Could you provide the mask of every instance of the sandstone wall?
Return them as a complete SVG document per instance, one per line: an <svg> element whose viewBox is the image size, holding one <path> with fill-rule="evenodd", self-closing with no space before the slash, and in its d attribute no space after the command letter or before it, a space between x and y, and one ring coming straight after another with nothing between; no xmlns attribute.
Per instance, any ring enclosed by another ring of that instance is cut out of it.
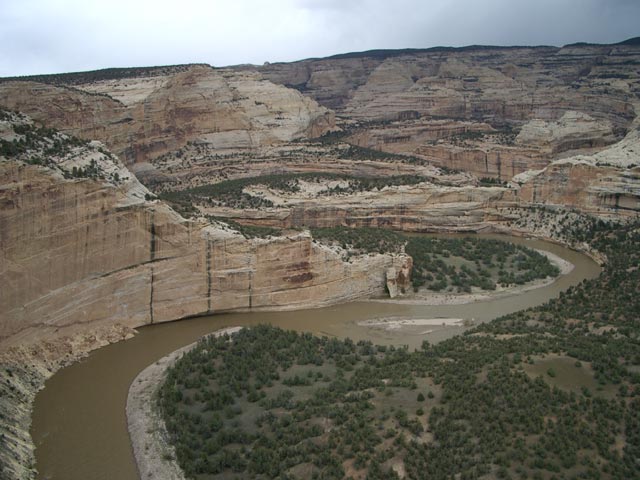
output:
<svg viewBox="0 0 640 480"><path fill-rule="evenodd" d="M458 147L449 144L431 146L427 144L416 149L416 154L440 166L472 173L480 177L491 177L506 181L518 174L531 169L540 169L548 164L548 159L541 155L539 151L532 149L496 146L469 148Z"/></svg>
<svg viewBox="0 0 640 480"><path fill-rule="evenodd" d="M0 344L5 346L115 324L132 327L202 314L233 310L298 308L317 306L348 300L383 291L386 269L391 266L401 267L405 257L371 256L346 263L335 253L314 243L308 234L301 233L270 240L252 240L202 224L184 220L160 202L121 202L126 195L109 184L88 180L63 180L54 178L44 169L12 162L1 162L0 178L4 187L0 192L0 284Z"/></svg>
<svg viewBox="0 0 640 480"><path fill-rule="evenodd" d="M301 138L318 136L335 126L333 113L300 93L262 79L257 74L214 69L204 66L193 66L184 71L154 78L137 78L98 82L72 87L51 85L33 82L8 82L0 84L0 106L25 113L46 125L88 140L101 140L127 164L146 161L195 141L212 145L216 149L248 149Z"/></svg>
<svg viewBox="0 0 640 480"><path fill-rule="evenodd" d="M356 129L348 140L358 145L389 152L419 156L446 168L459 169L481 176L508 180L526 170L542 168L554 160L578 153L590 154L619 140L626 134L635 116L634 106L639 90L640 47L636 45L576 45L562 48L548 47L476 47L362 52L284 64L272 64L254 68L271 81L292 86L349 119L348 128ZM507 132L508 142L472 141L462 146L454 137L467 132L490 131Z"/></svg>
<svg viewBox="0 0 640 480"><path fill-rule="evenodd" d="M263 195L276 205L272 208L257 210L202 206L200 210L218 217L229 218L244 224L263 225L284 228L301 226L322 227L346 226L353 227L376 227L415 232L455 232L466 231L471 232L492 230L503 220L495 208L512 205L517 201L509 189L493 187L447 187L424 183L413 186L386 187L381 190L304 199L296 199L292 197L279 197L276 192L269 192Z"/></svg>
<svg viewBox="0 0 640 480"><path fill-rule="evenodd" d="M640 210L640 167L625 169L616 168L611 166L597 166L587 161L568 160L555 162L544 169L535 173L523 182L517 195L522 202L533 204L553 204L576 209L586 213L622 216L636 216Z"/></svg>
<svg viewBox="0 0 640 480"><path fill-rule="evenodd" d="M624 128L634 116L629 104L638 74L635 62L640 55L640 47L632 45L603 45L599 46L547 47L476 47L364 52L283 64L270 64L257 68L265 78L277 83L294 86L321 103L351 117L366 120L394 120L406 117L407 112L423 117L481 120L494 124L509 122L525 122L532 119L557 120L568 110L585 112L595 118L609 121L616 127Z"/></svg>

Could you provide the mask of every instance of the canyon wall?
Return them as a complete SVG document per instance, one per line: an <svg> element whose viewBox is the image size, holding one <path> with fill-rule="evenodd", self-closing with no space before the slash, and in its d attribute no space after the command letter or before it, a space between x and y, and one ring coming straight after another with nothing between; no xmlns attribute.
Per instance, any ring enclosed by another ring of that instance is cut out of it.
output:
<svg viewBox="0 0 640 480"><path fill-rule="evenodd" d="M633 104L640 91L640 42L636 40L614 45L571 45L563 47L470 47L371 51L283 64L269 64L253 68L269 80L295 88L348 119L349 141L359 145L383 151L416 156L451 169L461 169L481 177L491 177L506 181L515 175L530 169L540 169L569 152L582 151L588 153L616 142L624 136L635 116Z"/></svg>
<svg viewBox="0 0 640 480"><path fill-rule="evenodd" d="M319 306L383 292L386 269L394 265L399 271L407 258L381 255L365 257L346 263L332 250L314 243L308 234L296 232L284 237L248 240L238 234L203 223L184 220L161 202L132 201L122 191L107 183L90 180L62 180L53 178L44 168L3 161L0 165L0 180L5 187L0 192L0 232L1 246L0 281L3 286L0 293L0 342L5 346L28 340L53 337L70 331L117 323L131 327L203 314L233 310L286 309Z"/></svg>
<svg viewBox="0 0 640 480"><path fill-rule="evenodd" d="M87 140L100 140L129 165L146 161L166 153L175 151L191 142L207 144L218 150L233 149L251 150L256 147L291 141L296 139L319 136L334 127L333 113L298 92L262 79L256 73L213 69L207 66L196 65L176 72L163 73L150 77L131 77L114 80L103 80L72 86L20 81L0 82L0 106L25 113L46 125Z"/></svg>
<svg viewBox="0 0 640 480"><path fill-rule="evenodd" d="M416 232L467 232L492 231L507 218L502 218L497 209L516 205L516 198L511 190L497 187L449 186L439 186L427 182L410 186L404 185L351 194L319 195L314 198L295 198L296 196L261 189L257 191L245 190L273 201L274 207L262 209L238 209L204 206L198 207L205 213L251 225L258 225L285 228L304 226L324 228L337 226L360 227L373 227Z"/></svg>
<svg viewBox="0 0 640 480"><path fill-rule="evenodd" d="M535 119L557 120L568 110L583 111L599 119L607 119L622 129L633 117L628 98L638 91L638 59L640 55L640 42L627 42L618 45L570 45L563 47L493 47L475 46L460 48L411 49L362 52L289 63L275 63L253 68L271 81L296 88L325 105L349 117L371 120L392 120L424 117L489 121L494 124Z"/></svg>
<svg viewBox="0 0 640 480"><path fill-rule="evenodd" d="M134 327L223 311L314 307L383 292L385 284L393 293L407 284L410 258L400 255L368 255L344 260L338 250L315 243L306 232L292 231L267 239L247 239L232 230L202 220L186 220L157 199L102 147L112 149L134 172L174 182L185 188L226 179L285 172L325 172L369 176L415 175L430 179L418 185L397 185L363 192L304 198L266 191L253 192L273 200L274 208L233 210L225 207L202 207L203 212L252 224L284 227L345 225L383 227L414 231L474 231L506 228L522 206L549 205L607 216L635 216L640 210L640 127L636 116L640 86L640 43L525 48L480 47L368 52L284 64L216 69L203 65L102 74L0 82L0 107L23 111L45 125L88 140L101 140L89 158L73 150L56 166L49 156L0 161L0 363L11 366L3 369L0 400L3 415L14 423L1 423L0 473L11 478L30 477L33 457L28 431L30 401L51 372L96 347L131 336ZM510 182L501 186L481 187L470 174L442 173L435 165ZM335 130L335 119L336 110L340 130L336 142L299 142ZM84 178L95 160L103 177ZM18 137L16 130L1 141L11 142ZM56 142L43 140L42 153ZM367 149L352 149L345 142Z"/></svg>

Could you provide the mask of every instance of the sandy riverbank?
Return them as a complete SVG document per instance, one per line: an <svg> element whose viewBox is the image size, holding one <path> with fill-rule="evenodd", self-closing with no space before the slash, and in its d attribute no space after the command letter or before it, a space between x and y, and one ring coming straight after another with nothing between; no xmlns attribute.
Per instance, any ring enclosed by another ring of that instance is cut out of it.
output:
<svg viewBox="0 0 640 480"><path fill-rule="evenodd" d="M525 292L547 286L555 282L560 277L544 278L526 284L508 287L503 287L497 286L496 290L492 291L483 290L470 293L443 293L430 291L422 289L417 292L413 292L404 297L390 299L392 298L375 299L369 300L375 302L404 304L411 305L423 305L436 306L459 305L496 299L502 297L514 295L518 295ZM535 250L547 257L551 262L559 268L560 272L560 276L569 274L575 267L572 263L553 253L543 250Z"/></svg>
<svg viewBox="0 0 640 480"><path fill-rule="evenodd" d="M126 407L127 423L140 479L169 480L185 480L185 475L177 463L174 448L168 442L168 434L159 413L155 407L155 401L154 396L168 368L174 364L184 353L194 348L198 342L194 342L173 352L157 361L145 369L134 379L129 390ZM226 334L232 334L238 331L243 327L231 327L215 331L211 335L220 336Z"/></svg>
<svg viewBox="0 0 640 480"><path fill-rule="evenodd" d="M463 326L465 321L460 318L436 318L414 319L398 317L389 317L385 318L375 319L358 322L359 326L390 331L400 330L406 328L425 326L442 327L450 327ZM427 334L432 332L433 330L429 329L418 333L421 334Z"/></svg>

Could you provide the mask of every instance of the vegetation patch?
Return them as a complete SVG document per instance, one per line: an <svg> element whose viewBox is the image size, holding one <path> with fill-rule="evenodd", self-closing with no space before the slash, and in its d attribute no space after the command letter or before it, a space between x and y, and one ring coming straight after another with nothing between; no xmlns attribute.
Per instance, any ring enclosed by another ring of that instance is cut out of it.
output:
<svg viewBox="0 0 640 480"><path fill-rule="evenodd" d="M120 80L130 78L158 76L159 75L170 75L185 71L196 64L185 64L181 65L142 67L120 68L110 68L91 71L24 76L10 77L6 77L0 78L0 82L19 81L28 81L59 85L79 85L108 80ZM200 65L210 66L205 64Z"/></svg>
<svg viewBox="0 0 640 480"><path fill-rule="evenodd" d="M27 155L24 159L29 163L38 164L46 164L51 163L46 159L52 156L63 156L70 153L74 147L82 146L89 143L75 137L62 134L51 128L40 127L28 122L17 113L14 117L9 113L4 111L1 120L12 120L17 121L10 126L17 137L10 141L0 138L0 156L8 158L21 158Z"/></svg>
<svg viewBox="0 0 640 480"><path fill-rule="evenodd" d="M473 287L485 290L495 290L497 284L504 286L521 285L539 279L559 276L560 270L544 255L527 247L499 240L470 237L458 238L440 238L420 236L409 236L388 230L369 228L352 229L344 227L310 229L313 237L322 242L338 245L345 249L358 254L375 252L388 253L398 253L404 251L413 258L412 279L414 290L425 288L436 292L470 293Z"/></svg>
<svg viewBox="0 0 640 480"><path fill-rule="evenodd" d="M55 129L43 127L33 123L23 114L0 110L0 121L7 123L0 126L0 134L5 138L0 138L0 159L17 160L33 165L39 165L59 171L66 178L78 178L107 179L116 184L129 178L120 178L118 171L110 173L106 172L99 159L109 158L116 160L112 154L101 147L95 148L91 147L88 142L73 136L61 133ZM85 159L81 164L72 166L64 165L66 161L73 160L90 153L99 153L98 158Z"/></svg>
<svg viewBox="0 0 640 480"><path fill-rule="evenodd" d="M272 236L278 236L282 233L280 229L264 226L260 226L244 225L228 219L220 219L212 216L208 216L209 220L227 224L231 228L237 231L247 239L256 238L266 238Z"/></svg>
<svg viewBox="0 0 640 480"><path fill-rule="evenodd" d="M358 471L380 472L372 478L395 478L391 464L400 461L407 439L425 440L428 415L440 396L440 390L426 374L429 363L411 365L409 353L403 349L375 347L369 342L320 338L265 326L244 329L233 337L206 338L193 350L183 356L168 373L158 397L160 406L177 452L178 461L188 476L196 478L217 478L231 473L244 474L242 478L344 478L346 465Z"/></svg>
<svg viewBox="0 0 640 480"><path fill-rule="evenodd" d="M508 478L529 479L575 478L594 479L637 478L640 449L640 316L640 224L608 226L595 223L590 230L580 232L592 247L607 255L608 262L599 278L582 282L543 306L511 314L479 326L462 335L431 346L427 341L414 353L402 348L378 347L365 342L312 337L263 326L245 330L232 339L206 339L171 370L159 393L159 403L183 467L190 478L396 478L395 467L404 471L407 478Z"/></svg>
<svg viewBox="0 0 640 480"><path fill-rule="evenodd" d="M460 238L444 238L410 237L405 248L406 253L410 255L414 261L412 276L413 285L416 290L424 285L429 289L435 291L445 291L470 293L473 286L485 290L496 290L496 283L504 286L521 285L539 279L558 276L561 272L546 256L530 248L503 241L470 237Z"/></svg>
<svg viewBox="0 0 640 480"><path fill-rule="evenodd" d="M264 186L270 189L286 193L295 193L301 191L300 181L312 182L333 181L343 181L344 185L327 188L324 194L331 195L375 190L390 186L405 185L414 185L429 180L420 176L359 177L337 174L300 173L296 174L269 175L230 180L218 183L200 186L178 191L160 193L160 198L187 211L198 211L192 206L197 204L215 206L221 206L238 209L249 209L269 208L274 206L272 201L263 197L247 193L245 189L252 186Z"/></svg>
<svg viewBox="0 0 640 480"><path fill-rule="evenodd" d="M314 239L322 243L333 245L337 245L344 249L356 254L375 253L402 253L408 237L400 233L389 230L374 228L359 228L337 227L331 227L329 228L314 228L310 229L312 235Z"/></svg>

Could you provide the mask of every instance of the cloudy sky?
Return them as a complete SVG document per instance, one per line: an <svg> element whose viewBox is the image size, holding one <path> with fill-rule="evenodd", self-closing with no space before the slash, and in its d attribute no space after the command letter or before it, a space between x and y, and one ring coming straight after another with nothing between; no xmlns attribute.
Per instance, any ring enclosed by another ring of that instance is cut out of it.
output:
<svg viewBox="0 0 640 480"><path fill-rule="evenodd" d="M640 0L177 0L0 0L0 76L8 76L88 70L110 67L162 65L201 62L219 66L243 63L261 64L265 62L285 61L379 48L422 48L442 45L461 46L472 44L510 45L562 45L575 42L612 43L640 35Z"/></svg>

